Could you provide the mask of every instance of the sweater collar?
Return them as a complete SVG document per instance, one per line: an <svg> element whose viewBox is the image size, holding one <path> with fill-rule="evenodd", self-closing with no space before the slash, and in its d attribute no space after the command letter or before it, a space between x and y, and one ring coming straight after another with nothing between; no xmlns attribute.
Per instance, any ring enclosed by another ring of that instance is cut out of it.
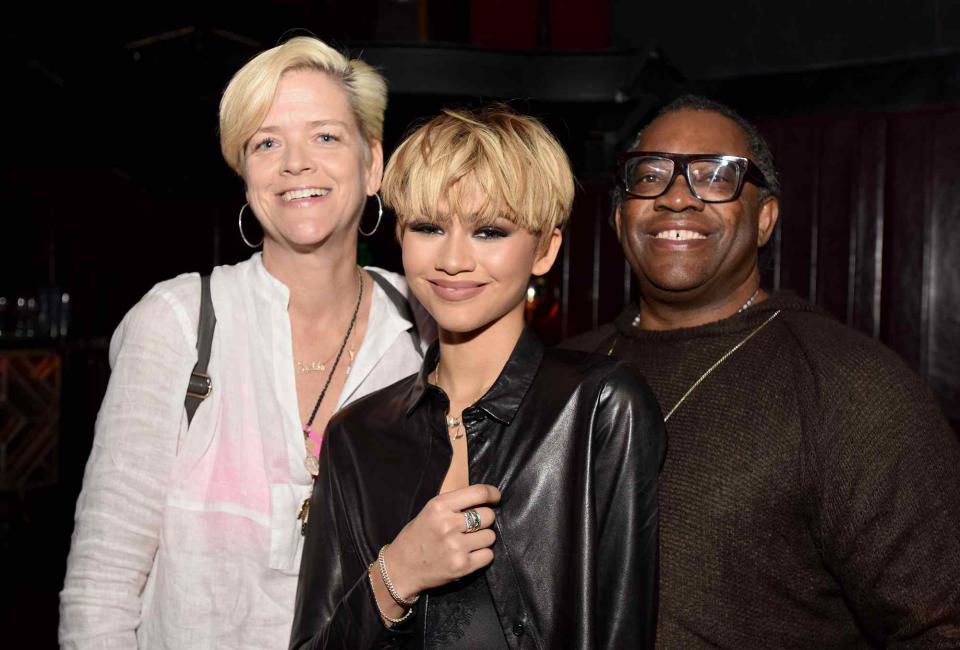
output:
<svg viewBox="0 0 960 650"><path fill-rule="evenodd" d="M505 425L509 425L516 414L539 369L544 353L544 347L535 333L529 326L524 328L511 354L498 377L493 384L474 406ZM408 416L420 405L429 390L439 390L428 381L439 360L439 342L435 341L427 351L424 362L418 375L408 394L406 412Z"/></svg>

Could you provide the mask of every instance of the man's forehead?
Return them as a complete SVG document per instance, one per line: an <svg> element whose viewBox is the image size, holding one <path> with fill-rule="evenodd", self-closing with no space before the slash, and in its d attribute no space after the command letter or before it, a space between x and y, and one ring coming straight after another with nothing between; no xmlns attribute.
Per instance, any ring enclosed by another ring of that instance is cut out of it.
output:
<svg viewBox="0 0 960 650"><path fill-rule="evenodd" d="M671 112L657 118L645 128L638 143L637 150L656 151L675 153L720 153L730 155L748 156L747 137L739 125L728 117L712 111L694 110L683 109Z"/></svg>

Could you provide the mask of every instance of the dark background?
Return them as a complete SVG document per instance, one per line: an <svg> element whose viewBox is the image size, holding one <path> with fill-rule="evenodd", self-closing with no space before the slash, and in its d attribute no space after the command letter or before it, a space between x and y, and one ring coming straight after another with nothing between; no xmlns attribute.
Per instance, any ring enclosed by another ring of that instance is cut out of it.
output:
<svg viewBox="0 0 960 650"><path fill-rule="evenodd" d="M13 313L0 313L0 354L32 349L55 352L62 362L59 405L38 412L34 428L52 436L32 470L0 479L0 647L55 647L57 607L74 506L92 437L94 418L108 378L105 346L122 316L151 285L177 274L239 261L249 255L235 230L243 186L220 159L216 133L218 97L232 74L256 52L275 45L289 28L301 27L380 67L391 84L384 148L389 154L412 122L445 106L504 100L543 119L560 138L572 159L580 188L562 257L541 291L546 303L534 314L544 338L555 341L609 321L636 292L607 221L610 171L614 155L657 106L686 91L700 92L726 102L757 122L772 144L784 190L780 226L763 259L766 287L790 289L822 305L839 319L887 344L928 381L955 427L960 427L960 91L960 3L946 0L798 0L786 4L767 0L658 2L617 0L331 0L215 3L142 2L118 7L37 3L6 9L2 24L3 154L0 166L0 298L70 294L70 333L56 340L12 336ZM25 429L14 427L13 388L0 382L0 461L24 447ZM389 222L362 244L362 260L399 271L398 254Z"/></svg>

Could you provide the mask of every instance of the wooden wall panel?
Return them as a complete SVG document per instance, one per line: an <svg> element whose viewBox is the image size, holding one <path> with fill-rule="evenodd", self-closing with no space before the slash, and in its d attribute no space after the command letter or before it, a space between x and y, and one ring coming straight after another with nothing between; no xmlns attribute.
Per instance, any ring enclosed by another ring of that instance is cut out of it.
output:
<svg viewBox="0 0 960 650"><path fill-rule="evenodd" d="M886 120L875 118L859 120L859 139L856 172L856 189L851 217L851 261L848 282L850 294L847 306L847 323L865 333L877 338L880 332L881 312L882 265L883 256L884 190L886 163Z"/></svg>
<svg viewBox="0 0 960 650"><path fill-rule="evenodd" d="M815 294L816 268L812 261L817 250L818 240L820 177L820 138L815 126L808 121L795 119L778 123L761 124L761 130L771 134L771 143L782 185L781 211L778 236L780 252L772 280L766 285L775 288L788 288L806 299Z"/></svg>
<svg viewBox="0 0 960 650"><path fill-rule="evenodd" d="M928 203L931 209L928 220L929 234L928 294L927 361L927 379L938 394L949 419L960 423L960 181L960 110L932 116L929 132L931 137L932 191Z"/></svg>
<svg viewBox="0 0 960 650"><path fill-rule="evenodd" d="M835 315L842 321L846 321L849 290L851 236L851 215L857 189L856 183L857 151L857 127L855 121L844 119L824 125L821 135L821 153L816 170L819 175L818 222L812 266L816 278L810 282L815 288L814 301Z"/></svg>
<svg viewBox="0 0 960 650"><path fill-rule="evenodd" d="M883 118L834 119L805 117L763 122L759 125L773 149L782 185L781 218L775 237L760 259L764 286L775 289L784 288L823 305L841 320L873 336L879 333L885 146L886 122Z"/></svg>
<svg viewBox="0 0 960 650"><path fill-rule="evenodd" d="M596 283L598 298L595 316L598 325L613 320L620 311L622 305L629 297L629 282L632 272L624 272L625 267L621 247L614 228L609 223L610 208L609 193L609 184L605 182L599 185L595 184L591 186L597 197L594 214L595 233L598 240L597 252L601 261L597 268L598 273ZM625 268L629 270L629 264Z"/></svg>
<svg viewBox="0 0 960 650"><path fill-rule="evenodd" d="M561 331L566 338L596 327L597 302L598 297L595 291L595 278L598 277L600 260L598 242L598 232L595 220L602 195L597 184L584 183L578 190L571 219L567 229L564 246L561 253L562 289L563 302Z"/></svg>
<svg viewBox="0 0 960 650"><path fill-rule="evenodd" d="M582 180L579 185L572 217L567 229L559 263L563 299L561 311L561 333L564 338L592 329L613 319L633 294L634 284L629 266L625 261L615 231L609 223L610 207L610 182L608 178Z"/></svg>
<svg viewBox="0 0 960 650"><path fill-rule="evenodd" d="M925 253L931 186L929 156L930 145L927 120L923 116L900 115L891 117L888 129L885 193L886 217L884 223L884 241L886 245L883 258L882 317L880 332L881 340L900 354L912 368L926 376L926 341L925 290L926 268Z"/></svg>

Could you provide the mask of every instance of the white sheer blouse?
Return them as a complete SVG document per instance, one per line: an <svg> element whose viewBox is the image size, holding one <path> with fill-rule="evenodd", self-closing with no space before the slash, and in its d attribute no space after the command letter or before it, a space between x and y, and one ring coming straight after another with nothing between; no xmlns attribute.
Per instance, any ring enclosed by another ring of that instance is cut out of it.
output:
<svg viewBox="0 0 960 650"><path fill-rule="evenodd" d="M210 362L214 391L199 407L188 431L183 401L188 379L195 361L200 285L197 274L184 275L157 285L123 318L110 343L111 379L97 419L95 436L76 510L75 525L60 608L60 644L66 648L251 648L287 648L302 544L297 509L311 491L311 478L304 465L304 441L298 414L288 306L289 289L265 270L259 253L243 264L215 268L210 282L217 321ZM368 329L338 402L338 407L418 371L422 357L409 332L412 326L375 284ZM412 304L424 349L436 332L421 306ZM402 276L380 270L406 296L407 288Z"/></svg>

